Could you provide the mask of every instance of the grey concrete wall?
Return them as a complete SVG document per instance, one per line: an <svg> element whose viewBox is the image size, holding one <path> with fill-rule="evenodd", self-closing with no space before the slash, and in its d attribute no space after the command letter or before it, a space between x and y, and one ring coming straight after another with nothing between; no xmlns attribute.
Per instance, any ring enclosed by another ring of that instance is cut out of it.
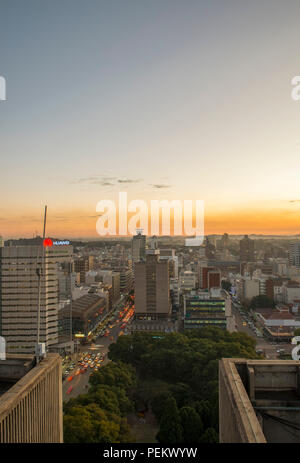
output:
<svg viewBox="0 0 300 463"><path fill-rule="evenodd" d="M265 443L266 440L259 423L251 403L240 376L234 363L240 360L234 359L223 359L219 361L219 439L220 443ZM243 359L239 361L245 362Z"/></svg>
<svg viewBox="0 0 300 463"><path fill-rule="evenodd" d="M59 354L47 354L46 358L33 368L5 393L0 398L0 443L50 443L63 442L62 390L62 375L61 360Z"/></svg>

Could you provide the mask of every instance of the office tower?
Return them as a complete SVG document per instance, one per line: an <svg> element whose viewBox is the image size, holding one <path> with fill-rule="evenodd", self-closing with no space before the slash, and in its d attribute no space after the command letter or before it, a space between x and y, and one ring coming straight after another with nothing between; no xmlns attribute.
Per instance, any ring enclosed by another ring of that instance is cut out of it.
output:
<svg viewBox="0 0 300 463"><path fill-rule="evenodd" d="M229 235L226 233L224 233L220 241L221 241L220 245L221 249L225 249L229 246L230 242Z"/></svg>
<svg viewBox="0 0 300 463"><path fill-rule="evenodd" d="M48 354L37 366L33 355L16 355L8 354L6 360L0 360L0 443L63 443L62 381L62 372L61 359L58 354Z"/></svg>
<svg viewBox="0 0 300 463"><path fill-rule="evenodd" d="M137 235L133 236L132 243L132 258L134 263L143 260L145 260L146 240L146 236L142 235L141 231L137 231Z"/></svg>
<svg viewBox="0 0 300 463"><path fill-rule="evenodd" d="M215 258L216 249L214 245L210 243L210 242L207 236L205 240L205 256L207 259L214 260Z"/></svg>
<svg viewBox="0 0 300 463"><path fill-rule="evenodd" d="M133 281L133 272L131 268L121 268L120 270L119 268L120 278L120 291L122 294L126 294L127 293L132 289Z"/></svg>
<svg viewBox="0 0 300 463"><path fill-rule="evenodd" d="M72 271L73 265L73 263L67 262L63 262L65 263L58 264L58 276L59 296L59 300L65 299L69 299L75 287L76 277L76 273Z"/></svg>
<svg viewBox="0 0 300 463"><path fill-rule="evenodd" d="M4 241L2 236L0 236L0 248L4 247Z"/></svg>
<svg viewBox="0 0 300 463"><path fill-rule="evenodd" d="M170 313L171 309L170 298L169 275L169 265L167 260L160 261L159 256L159 251L153 249L152 253L147 253L145 262L136 262L134 271L135 279L135 312L137 317L140 315L145 315L152 319L167 317Z"/></svg>
<svg viewBox="0 0 300 463"><path fill-rule="evenodd" d="M86 256L78 259L74 262L74 269L75 273L79 273L80 275L80 284L85 283L86 279L86 273L94 268L94 260L93 256Z"/></svg>
<svg viewBox="0 0 300 463"><path fill-rule="evenodd" d="M158 240L156 236L152 236L150 239L149 248L153 250L156 249L158 249Z"/></svg>
<svg viewBox="0 0 300 463"><path fill-rule="evenodd" d="M252 262L255 260L254 255L254 241L249 238L248 235L244 235L246 236L239 242L240 244L240 261L243 262Z"/></svg>
<svg viewBox="0 0 300 463"><path fill-rule="evenodd" d="M186 291L190 291L196 288L196 284L197 280L196 275L194 272L187 270L181 272L179 278L179 287L181 292Z"/></svg>
<svg viewBox="0 0 300 463"><path fill-rule="evenodd" d="M0 335L6 339L7 352L14 353L34 353L37 341L37 317L39 280L37 269L43 270L40 279L40 324L39 343L45 343L46 350L58 343L58 298L59 292L57 264L71 259L72 253L72 246L52 246L44 247L44 263L43 259L43 246L13 246L0 248Z"/></svg>
<svg viewBox="0 0 300 463"><path fill-rule="evenodd" d="M168 260L170 265L170 278L177 278L178 280L178 256L175 255L175 249L160 249L160 260Z"/></svg>
<svg viewBox="0 0 300 463"><path fill-rule="evenodd" d="M300 241L296 241L291 243L290 242L289 253L289 264L292 266L300 267Z"/></svg>
<svg viewBox="0 0 300 463"><path fill-rule="evenodd" d="M203 288L203 269L208 267L208 260L206 259L200 259L198 262L198 284L199 288Z"/></svg>
<svg viewBox="0 0 300 463"><path fill-rule="evenodd" d="M221 290L216 291L212 290L208 292L191 293L184 296L184 329L198 328L202 326L214 326L225 329L228 328L229 321L232 315L231 310L231 299Z"/></svg>
<svg viewBox="0 0 300 463"><path fill-rule="evenodd" d="M103 283L112 286L113 298L113 302L119 301L120 297L120 274L119 272L109 271L104 271L103 278Z"/></svg>

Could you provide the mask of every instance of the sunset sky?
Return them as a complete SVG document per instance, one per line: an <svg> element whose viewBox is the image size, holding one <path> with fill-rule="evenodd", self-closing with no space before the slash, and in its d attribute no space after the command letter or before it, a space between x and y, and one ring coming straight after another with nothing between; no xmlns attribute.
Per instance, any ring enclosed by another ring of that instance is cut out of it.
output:
<svg viewBox="0 0 300 463"><path fill-rule="evenodd" d="M300 73L300 4L299 0L118 0L0 0L0 75L5 77L7 85L7 101L0 101L0 150L1 158L0 181L0 233L4 238L32 236L36 232L41 233L43 208L48 205L48 235L62 237L96 237L97 203L103 199L117 200L119 191L126 191L129 199L205 200L205 233L235 233L300 234L300 102L291 98L291 79Z"/></svg>

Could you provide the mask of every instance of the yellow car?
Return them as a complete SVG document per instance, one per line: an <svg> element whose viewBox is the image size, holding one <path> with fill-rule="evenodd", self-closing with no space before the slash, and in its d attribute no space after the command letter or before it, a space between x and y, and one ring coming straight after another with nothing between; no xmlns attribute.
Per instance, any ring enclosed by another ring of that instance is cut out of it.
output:
<svg viewBox="0 0 300 463"><path fill-rule="evenodd" d="M245 322L243 322L242 325L245 326L248 324Z"/></svg>

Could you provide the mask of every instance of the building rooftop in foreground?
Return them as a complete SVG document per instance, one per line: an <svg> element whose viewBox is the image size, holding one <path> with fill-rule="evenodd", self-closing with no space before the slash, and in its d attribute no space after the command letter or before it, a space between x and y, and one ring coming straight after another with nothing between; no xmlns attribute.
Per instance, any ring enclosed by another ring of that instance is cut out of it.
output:
<svg viewBox="0 0 300 463"><path fill-rule="evenodd" d="M222 359L219 363L219 403L220 443L300 443L300 362L296 361L232 359Z"/></svg>
<svg viewBox="0 0 300 463"><path fill-rule="evenodd" d="M62 375L61 360L58 354L48 354L37 366L34 356L29 355L7 354L7 360L0 360L0 443L55 443L63 441L62 415Z"/></svg>
<svg viewBox="0 0 300 463"><path fill-rule="evenodd" d="M11 388L19 380L34 367L35 363L34 356L28 355L18 355L8 354L6 360L0 360L0 396Z"/></svg>

